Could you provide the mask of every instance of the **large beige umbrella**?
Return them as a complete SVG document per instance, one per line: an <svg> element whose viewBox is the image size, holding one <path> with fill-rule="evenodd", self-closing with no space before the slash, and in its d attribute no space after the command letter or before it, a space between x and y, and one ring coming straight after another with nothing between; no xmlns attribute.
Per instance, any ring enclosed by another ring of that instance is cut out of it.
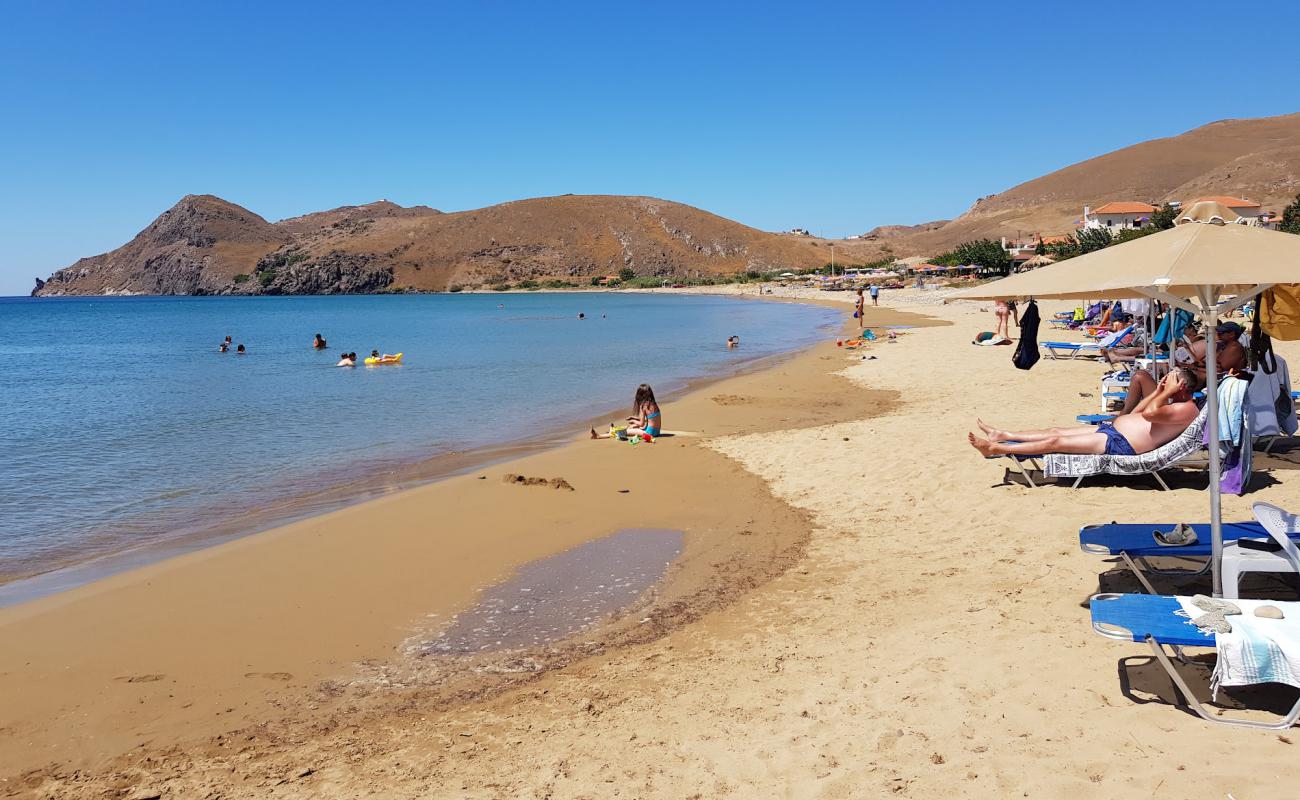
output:
<svg viewBox="0 0 1300 800"><path fill-rule="evenodd" d="M1060 298L1110 297L1158 299L1201 316L1210 328L1206 349L1208 438L1211 443L1218 442L1218 391L1215 329L1219 315L1237 308L1277 283L1300 283L1300 236L1252 226L1220 223L1198 224L1190 220L1215 216L1199 202L1186 211L1187 224L997 281L952 293L949 297L959 299L997 299L1017 297ZM1213 592L1221 597L1222 538L1219 479L1221 470L1219 448L1209 446Z"/></svg>

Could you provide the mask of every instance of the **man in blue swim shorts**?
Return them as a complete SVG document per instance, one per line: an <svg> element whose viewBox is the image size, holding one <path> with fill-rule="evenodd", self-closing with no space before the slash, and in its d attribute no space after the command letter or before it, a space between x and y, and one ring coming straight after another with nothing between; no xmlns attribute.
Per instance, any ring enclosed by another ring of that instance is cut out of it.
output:
<svg viewBox="0 0 1300 800"><path fill-rule="evenodd" d="M1096 426L1079 426L1022 431L1009 431L996 428L976 419L987 440L972 433L967 436L972 446L986 456L1009 454L1018 455L1038 455L1050 453L1123 455L1135 455L1150 452L1176 438L1196 419L1200 410L1191 397L1199 386L1199 376L1189 368L1176 368L1164 377L1154 393L1144 398L1133 411Z"/></svg>

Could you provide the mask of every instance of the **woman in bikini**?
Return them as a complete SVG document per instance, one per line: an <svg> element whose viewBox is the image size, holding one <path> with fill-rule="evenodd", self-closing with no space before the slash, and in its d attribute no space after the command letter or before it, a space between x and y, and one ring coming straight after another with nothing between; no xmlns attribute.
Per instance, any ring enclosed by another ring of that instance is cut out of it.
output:
<svg viewBox="0 0 1300 800"><path fill-rule="evenodd" d="M626 418L627 426L624 432L624 437L634 437L643 434L658 438L662 430L662 414L650 385L642 383L637 389L634 396L633 416ZM611 434L599 435L592 427L591 432L591 438L596 439L610 438Z"/></svg>
<svg viewBox="0 0 1300 800"><path fill-rule="evenodd" d="M1009 332L1009 318L1012 310L1005 299L998 299L995 305L995 312L997 319L994 334L994 339L1010 339Z"/></svg>

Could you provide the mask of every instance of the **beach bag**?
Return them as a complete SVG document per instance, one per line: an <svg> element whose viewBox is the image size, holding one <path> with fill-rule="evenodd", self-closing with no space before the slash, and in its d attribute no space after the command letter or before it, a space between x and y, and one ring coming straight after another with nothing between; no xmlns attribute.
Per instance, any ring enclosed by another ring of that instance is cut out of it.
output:
<svg viewBox="0 0 1300 800"><path fill-rule="evenodd" d="M1269 337L1285 341L1300 340L1300 284L1278 284L1262 293L1259 299L1258 309L1255 315L1255 331L1261 328ZM1252 345L1255 336L1252 330Z"/></svg>
<svg viewBox="0 0 1300 800"><path fill-rule="evenodd" d="M1020 325L1021 333L1017 347L1012 359L1015 367L1022 370L1029 370L1041 357L1038 345L1037 338L1040 321L1039 312L1035 301L1030 300L1026 307L1022 316Z"/></svg>

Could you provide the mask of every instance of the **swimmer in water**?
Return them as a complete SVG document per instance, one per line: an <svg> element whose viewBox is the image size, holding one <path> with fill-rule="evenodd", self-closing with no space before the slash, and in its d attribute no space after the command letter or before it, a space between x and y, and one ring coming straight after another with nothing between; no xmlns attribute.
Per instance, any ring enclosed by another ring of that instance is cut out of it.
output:
<svg viewBox="0 0 1300 800"><path fill-rule="evenodd" d="M316 333L311 346L315 349L323 349L327 347L326 340L322 337L320 333Z"/></svg>
<svg viewBox="0 0 1300 800"><path fill-rule="evenodd" d="M727 340L726 345L729 349L733 349L738 347L739 343L739 337L732 335Z"/></svg>
<svg viewBox="0 0 1300 800"><path fill-rule="evenodd" d="M242 343L237 346L237 355L245 355L246 351L245 347Z"/></svg>
<svg viewBox="0 0 1300 800"><path fill-rule="evenodd" d="M335 365L339 367L353 367L356 365L355 354L346 352L341 354L340 361Z"/></svg>

